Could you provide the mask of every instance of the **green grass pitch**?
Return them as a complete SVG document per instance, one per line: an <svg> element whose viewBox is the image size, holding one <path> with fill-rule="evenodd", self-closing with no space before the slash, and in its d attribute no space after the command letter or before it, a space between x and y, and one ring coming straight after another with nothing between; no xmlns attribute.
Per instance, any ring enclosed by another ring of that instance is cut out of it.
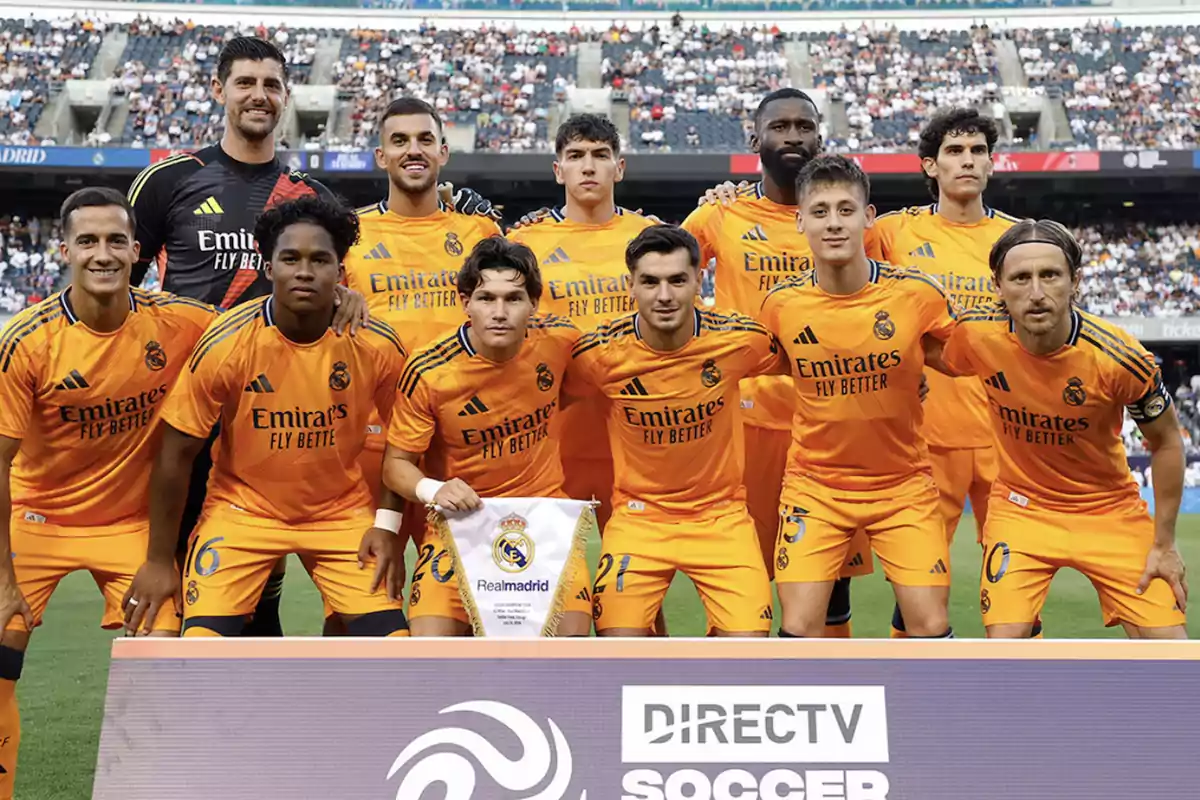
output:
<svg viewBox="0 0 1200 800"><path fill-rule="evenodd" d="M108 669L111 634L97 628L102 607L100 596L89 576L79 572L64 580L51 601L45 621L33 638L19 692L23 723L23 736L16 797L20 800L57 800L90 796ZM1090 584L1076 573L1063 573L1056 579L1044 616L1048 635L1054 638L1106 638L1123 636L1119 628L1105 629L1100 626L1098 601ZM981 637L977 579L980 556L972 520L966 519L960 527L953 549L954 585L951 601L951 619L959 637ZM893 604L889 590L878 569L873 576L853 582L854 635L864 637L887 637ZM286 632L296 635L319 635L321 628L321 603L304 570L295 561L289 570L284 596L283 621ZM673 585L666 602L667 621L673 634L691 636L703 634L703 612L689 581L682 578ZM1179 528L1180 546L1187 564L1200 564L1200 515L1181 518ZM593 541L589 561L595 563L599 544ZM1200 636L1200 623L1192 622L1191 636Z"/></svg>

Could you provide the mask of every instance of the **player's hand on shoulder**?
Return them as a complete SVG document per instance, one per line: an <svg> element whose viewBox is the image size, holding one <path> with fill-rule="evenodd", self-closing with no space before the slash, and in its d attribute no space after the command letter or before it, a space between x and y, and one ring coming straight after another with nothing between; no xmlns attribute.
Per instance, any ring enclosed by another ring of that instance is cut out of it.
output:
<svg viewBox="0 0 1200 800"><path fill-rule="evenodd" d="M378 527L370 527L361 540L357 558L359 569L363 569L372 562L375 568L370 588L372 595L383 586L390 601L402 600L406 574L403 549L399 535Z"/></svg>
<svg viewBox="0 0 1200 800"><path fill-rule="evenodd" d="M365 297L357 292L339 284L335 289L335 310L332 326L336 334L340 336L348 328L351 335L355 335L369 320L369 311Z"/></svg>
<svg viewBox="0 0 1200 800"><path fill-rule="evenodd" d="M463 188L456 191L452 183L447 182L438 186L439 197L444 204L452 207L456 213L467 215L481 215L498 222L502 221L502 216L489 200L470 188Z"/></svg>
<svg viewBox="0 0 1200 800"><path fill-rule="evenodd" d="M1170 586L1180 611L1186 612L1188 589L1185 566L1181 555L1175 545L1165 546L1153 545L1148 555L1144 571L1136 590L1139 595L1144 593L1155 578L1162 579Z"/></svg>
<svg viewBox="0 0 1200 800"><path fill-rule="evenodd" d="M465 482L457 478L452 478L440 487L434 496L433 503L442 508L455 511L473 511L482 507L482 501L476 492Z"/></svg>
<svg viewBox="0 0 1200 800"><path fill-rule="evenodd" d="M707 205L730 205L736 200L739 191L749 186L749 182L743 180L736 185L729 181L707 190L703 196L698 200L698 206Z"/></svg>
<svg viewBox="0 0 1200 800"><path fill-rule="evenodd" d="M140 567L122 601L122 605L125 615L125 625L128 635L139 635L139 626L143 629L140 634L149 634L152 630L160 609L164 603L173 602L177 614L182 614L181 576L173 560L169 562L148 560Z"/></svg>
<svg viewBox="0 0 1200 800"><path fill-rule="evenodd" d="M547 207L543 207L521 216L511 227L511 229L517 229L530 226L549 218L551 215L551 209Z"/></svg>

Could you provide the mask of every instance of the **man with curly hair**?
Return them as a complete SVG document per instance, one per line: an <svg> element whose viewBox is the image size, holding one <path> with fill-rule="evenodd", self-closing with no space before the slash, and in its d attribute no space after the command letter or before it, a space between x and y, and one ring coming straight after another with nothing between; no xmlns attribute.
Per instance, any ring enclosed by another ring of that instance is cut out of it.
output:
<svg viewBox="0 0 1200 800"><path fill-rule="evenodd" d="M204 511L189 548L183 574L183 636L239 636L277 560L293 552L301 558L329 607L342 618L350 635L408 635L402 603L404 542L398 536L400 500L384 489L372 523L369 493L357 463L372 410L388 421L406 354L397 335L387 324L372 318L355 337L338 336L329 328L335 312L335 289L344 278L343 260L360 233L353 210L311 195L276 206L259 217L254 233L264 258L271 295L239 305L216 320L201 339L165 405L162 444L151 475L151 541L147 559L135 579L127 604L127 627L131 632L180 591L173 550L192 464L215 424L221 427ZM374 561L373 573L361 569Z"/></svg>

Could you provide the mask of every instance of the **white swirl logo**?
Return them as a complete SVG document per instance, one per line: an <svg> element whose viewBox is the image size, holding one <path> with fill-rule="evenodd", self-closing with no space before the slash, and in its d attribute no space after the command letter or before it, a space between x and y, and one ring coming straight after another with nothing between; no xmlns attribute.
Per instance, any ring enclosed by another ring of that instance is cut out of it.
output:
<svg viewBox="0 0 1200 800"><path fill-rule="evenodd" d="M446 787L445 800L471 800L476 786L476 770L470 759L455 752L424 753L435 747L451 745L470 752L493 781L508 792L529 792L549 776L549 782L543 790L533 794L508 795L514 800L562 800L568 790L572 774L572 757L570 747L561 731L552 719L547 718L550 737L525 713L507 704L491 701L470 701L443 708L439 713L473 712L489 717L506 726L519 740L524 754L517 761L509 760L481 735L465 728L449 727L434 730L417 737L395 759L387 776L389 781L413 760L397 791L396 800L420 800L428 787L438 783ZM587 794L585 790L578 800L586 800ZM554 773L550 776L553 751Z"/></svg>

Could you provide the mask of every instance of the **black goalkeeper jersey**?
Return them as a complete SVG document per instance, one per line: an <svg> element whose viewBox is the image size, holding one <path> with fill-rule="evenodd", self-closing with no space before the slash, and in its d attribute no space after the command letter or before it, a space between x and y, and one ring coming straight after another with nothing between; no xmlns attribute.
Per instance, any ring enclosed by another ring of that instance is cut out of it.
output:
<svg viewBox="0 0 1200 800"><path fill-rule="evenodd" d="M329 189L307 175L287 169L277 158L265 164L247 164L232 159L218 144L192 153L173 156L142 171L131 185L128 196L135 210L141 254L132 276L134 286L141 284L151 263L157 263L163 290L228 309L238 303L271 293L253 237L255 221L264 210L280 202L315 194L330 196Z"/></svg>

